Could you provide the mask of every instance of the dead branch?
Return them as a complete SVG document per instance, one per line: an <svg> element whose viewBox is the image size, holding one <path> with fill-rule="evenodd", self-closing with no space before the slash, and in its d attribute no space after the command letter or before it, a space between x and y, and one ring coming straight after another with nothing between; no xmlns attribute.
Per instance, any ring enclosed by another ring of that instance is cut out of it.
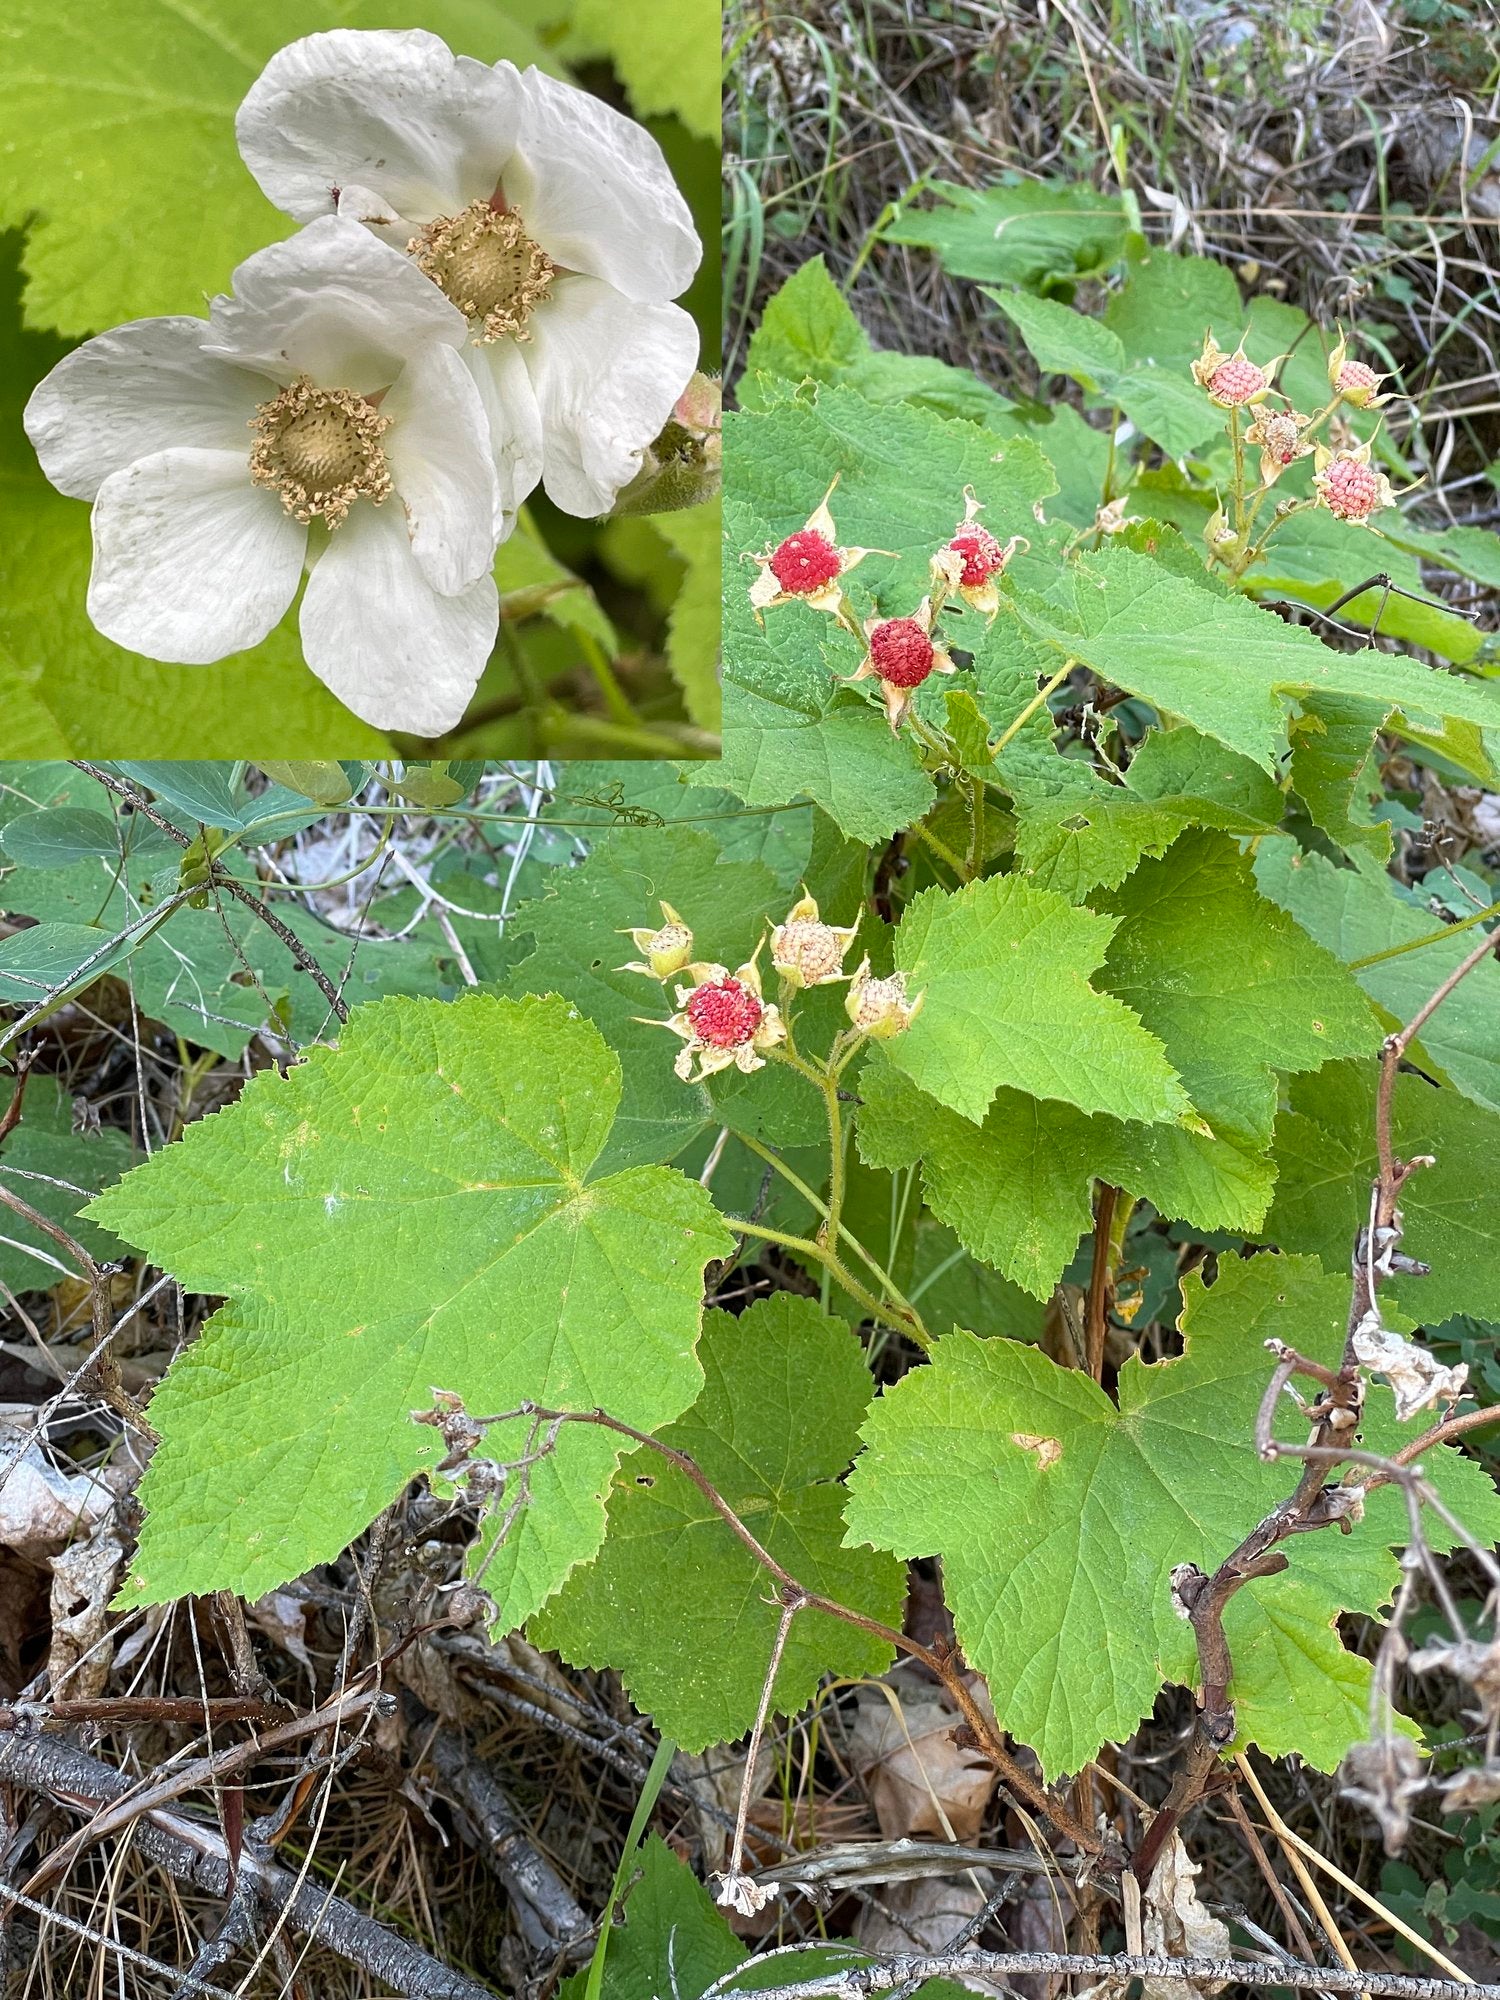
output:
<svg viewBox="0 0 1500 2000"><path fill-rule="evenodd" d="M1391 1460L1374 1461L1354 1448L1365 1390L1355 1337L1379 1316L1377 1293L1381 1280L1399 1270L1421 1275L1428 1268L1403 1255L1399 1195L1412 1174L1432 1162L1428 1155L1399 1160L1393 1149L1392 1112L1395 1079L1411 1042L1461 980L1497 950L1497 936L1489 935L1451 971L1406 1024L1382 1043L1375 1118L1378 1167L1367 1225L1358 1232L1352 1259L1351 1301L1340 1367L1334 1372L1276 1342L1277 1363L1257 1417L1256 1446L1262 1459L1298 1456L1304 1465L1295 1490L1256 1526L1210 1577L1190 1563L1172 1572L1173 1596L1192 1625L1199 1659L1200 1752L1147 1833L1131 1865L1138 1880L1146 1881L1159 1851L1182 1813L1199 1797L1220 1753L1235 1736L1235 1711L1229 1696L1233 1662L1222 1622L1228 1602L1243 1585L1286 1569L1289 1559L1277 1545L1294 1535L1334 1526L1350 1533L1363 1499L1363 1488L1329 1484L1339 1466L1356 1461L1373 1462L1380 1483L1403 1480L1403 1466ZM1272 1435L1275 1404L1295 1374L1316 1380L1322 1393L1307 1411L1314 1431L1308 1447L1281 1445ZM1413 1458L1456 1430L1452 1419L1408 1448Z"/></svg>
<svg viewBox="0 0 1500 2000"><path fill-rule="evenodd" d="M472 1741L457 1729L437 1723L425 1752L455 1807L457 1827L500 1881L510 1898L524 1940L534 1953L554 1953L592 1941L594 1926L543 1855L536 1848L521 1817L493 1770L478 1754ZM409 1713L419 1726L438 1722L409 1692L404 1699Z"/></svg>
<svg viewBox="0 0 1500 2000"><path fill-rule="evenodd" d="M256 1897L270 1914L284 1916L289 1927L365 1970L375 1982L411 2000L494 2000L493 1990L448 1967L314 1881L303 1881L273 1863L247 1838L238 1856L238 1870L253 1877ZM57 1738L13 1733L0 1738L0 1782L46 1797L75 1814L95 1814L136 1790L131 1780L110 1765ZM224 1837L211 1827L160 1807L150 1807L133 1820L130 1837L136 1850L171 1874L220 1898L230 1894L235 1873ZM0 1884L0 1911L19 1900L13 1891Z"/></svg>
<svg viewBox="0 0 1500 2000"><path fill-rule="evenodd" d="M1392 2000L1500 2000L1500 1985L1302 1965L1284 1957L1271 1964L1253 1961L1135 1955L1090 1955L1033 1951L1001 1952L964 1950L932 1954L903 1954L800 1981L757 1987L757 2000L858 2000L936 1978L1003 1980L1022 1973L1066 1974L1191 1982L1194 1988L1208 1982L1229 1985L1385 1996ZM745 1975L743 1966L707 1987L701 2000L716 2000Z"/></svg>

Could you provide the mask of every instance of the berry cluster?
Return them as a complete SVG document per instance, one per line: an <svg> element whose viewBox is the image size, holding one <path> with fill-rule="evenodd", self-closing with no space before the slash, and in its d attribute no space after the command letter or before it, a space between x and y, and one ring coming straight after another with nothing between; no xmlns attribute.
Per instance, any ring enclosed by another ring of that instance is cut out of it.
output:
<svg viewBox="0 0 1500 2000"><path fill-rule="evenodd" d="M850 681L878 680L891 729L898 732L911 706L913 694L934 672L954 672L953 661L934 634L934 622L951 595L992 619L999 609L998 582L1014 552L1029 545L1019 536L1004 545L976 519L982 507L971 489L965 489L965 513L948 541L931 560L932 590L909 616L860 618L842 589L842 578L868 555L893 552L840 545L829 504L837 479L803 526L751 558L760 568L748 594L758 616L770 608L795 601L830 613L865 646L864 656Z"/></svg>
<svg viewBox="0 0 1500 2000"><path fill-rule="evenodd" d="M747 1074L763 1066L768 1055L788 1040L787 1025L779 1006L764 999L758 963L765 939L735 973L712 961L691 962L694 934L668 903L661 902L663 925L634 927L626 932L646 957L621 968L665 982L681 971L689 983L676 987L677 1010L662 1024L684 1041L673 1067L684 1082L699 1083L731 1066ZM882 1039L903 1031L920 1009L921 996L908 1002L902 974L872 979L868 956L851 977L842 967L859 926L833 926L822 919L816 899L805 893L770 934L771 961L781 983L780 1000L787 1005L801 989L849 980L845 1010L858 1036Z"/></svg>

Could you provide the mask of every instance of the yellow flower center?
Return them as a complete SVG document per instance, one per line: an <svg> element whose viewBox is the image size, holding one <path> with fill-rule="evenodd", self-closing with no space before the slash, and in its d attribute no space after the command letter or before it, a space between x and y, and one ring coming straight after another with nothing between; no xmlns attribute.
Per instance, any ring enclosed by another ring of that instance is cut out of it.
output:
<svg viewBox="0 0 1500 2000"><path fill-rule="evenodd" d="M355 499L366 497L377 505L392 492L392 481L380 439L393 422L364 397L346 389L319 389L304 375L259 407L249 426L257 435L249 459L253 482L277 491L287 512L303 524L321 515L330 531L341 525Z"/></svg>
<svg viewBox="0 0 1500 2000"><path fill-rule="evenodd" d="M544 251L527 236L518 211L497 209L482 197L454 216L441 218L425 226L408 244L409 254L466 318L480 323L478 343L490 342L505 336L527 339L526 323L532 311L549 297L555 267Z"/></svg>

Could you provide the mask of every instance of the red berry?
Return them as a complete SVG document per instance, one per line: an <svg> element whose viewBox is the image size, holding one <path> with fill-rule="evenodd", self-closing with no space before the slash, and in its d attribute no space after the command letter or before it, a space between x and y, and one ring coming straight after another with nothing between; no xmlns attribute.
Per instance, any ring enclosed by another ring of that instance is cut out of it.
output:
<svg viewBox="0 0 1500 2000"><path fill-rule="evenodd" d="M1328 508L1339 518L1362 522L1378 507L1380 496L1379 476L1372 467L1355 458L1335 458L1325 470L1323 488Z"/></svg>
<svg viewBox="0 0 1500 2000"><path fill-rule="evenodd" d="M738 1048L749 1042L760 1024L765 1008L755 993L733 976L726 978L697 987L686 1001L686 1013L699 1042L720 1049Z"/></svg>
<svg viewBox="0 0 1500 2000"><path fill-rule="evenodd" d="M962 585L969 587L980 587L1004 567L1004 552L995 537L986 529L974 523L967 523L958 530L948 546L963 558Z"/></svg>
<svg viewBox="0 0 1500 2000"><path fill-rule="evenodd" d="M1267 388L1268 380L1263 370L1246 359L1233 358L1220 365L1209 379L1208 390L1211 397L1225 406L1239 406L1247 403Z"/></svg>
<svg viewBox="0 0 1500 2000"><path fill-rule="evenodd" d="M795 595L810 594L837 578L841 571L838 551L826 536L815 530L803 529L786 538L769 557L769 567L783 590Z"/></svg>
<svg viewBox="0 0 1500 2000"><path fill-rule="evenodd" d="M1378 386L1379 376L1365 363L1355 360L1346 360L1341 366L1336 385L1339 391L1346 393L1373 390Z"/></svg>
<svg viewBox="0 0 1500 2000"><path fill-rule="evenodd" d="M876 625L869 635L869 650L876 672L881 680L900 688L912 688L922 684L934 668L934 650L929 636L914 618L898 618Z"/></svg>

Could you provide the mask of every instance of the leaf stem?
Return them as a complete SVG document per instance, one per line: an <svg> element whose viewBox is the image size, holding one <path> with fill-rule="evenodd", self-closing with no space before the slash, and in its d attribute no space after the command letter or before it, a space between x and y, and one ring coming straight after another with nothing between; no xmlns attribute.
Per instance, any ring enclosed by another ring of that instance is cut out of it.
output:
<svg viewBox="0 0 1500 2000"><path fill-rule="evenodd" d="M1389 948L1346 962L1347 969L1352 972L1372 966L1452 937L1479 924L1489 918L1500 915L1500 901L1456 922Z"/></svg>
<svg viewBox="0 0 1500 2000"><path fill-rule="evenodd" d="M995 759L1075 668L1079 663L1076 657L1069 656L1060 669L1052 675L1036 695L995 741L989 745L989 755Z"/></svg>
<svg viewBox="0 0 1500 2000"><path fill-rule="evenodd" d="M885 1289L888 1300L910 1319L911 1324L897 1329L907 1334L926 1350L931 1344L931 1337L915 1307L899 1289L885 1270L842 1221L838 1226L838 1236L849 1245ZM749 1135L737 1134L743 1144L780 1174L821 1215L827 1216L827 1207L813 1189L771 1149ZM819 1247L816 1254L823 1255Z"/></svg>

